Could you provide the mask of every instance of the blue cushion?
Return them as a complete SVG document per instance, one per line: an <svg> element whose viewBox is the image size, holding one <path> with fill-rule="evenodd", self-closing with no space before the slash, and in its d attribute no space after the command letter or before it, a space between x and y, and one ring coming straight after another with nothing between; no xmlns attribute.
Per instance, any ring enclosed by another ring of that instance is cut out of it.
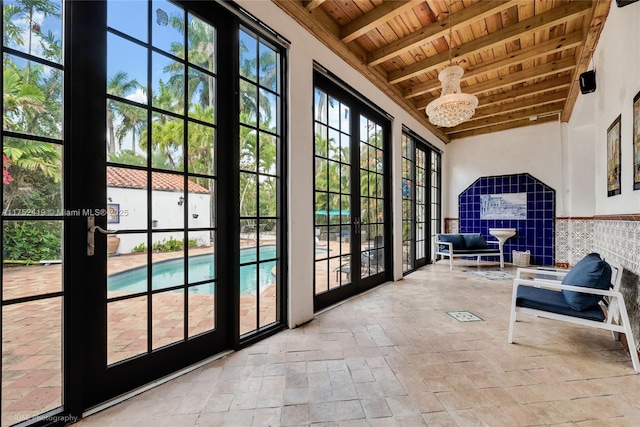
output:
<svg viewBox="0 0 640 427"><path fill-rule="evenodd" d="M603 311L597 304L583 311L577 311L572 309L567 303L561 292L548 289L525 286L518 286L516 305L520 307L524 307L541 310L549 312L598 321L603 321L605 318Z"/></svg>
<svg viewBox="0 0 640 427"><path fill-rule="evenodd" d="M590 253L578 262L568 273L562 280L562 284L606 290L610 288L611 274L611 268L608 263L601 259L599 254L595 253ZM603 296L563 290L561 291L567 303L572 309L580 311L586 310L591 308L601 300Z"/></svg>
<svg viewBox="0 0 640 427"><path fill-rule="evenodd" d="M488 245L484 237L479 233L475 233L471 234L464 234L462 235L464 239L466 248L469 249L487 249Z"/></svg>
<svg viewBox="0 0 640 427"><path fill-rule="evenodd" d="M458 234L441 234L438 236L438 240L443 242L452 243L454 250L459 249L465 249L465 241L462 235ZM445 250L449 248L444 245L440 245L440 250Z"/></svg>

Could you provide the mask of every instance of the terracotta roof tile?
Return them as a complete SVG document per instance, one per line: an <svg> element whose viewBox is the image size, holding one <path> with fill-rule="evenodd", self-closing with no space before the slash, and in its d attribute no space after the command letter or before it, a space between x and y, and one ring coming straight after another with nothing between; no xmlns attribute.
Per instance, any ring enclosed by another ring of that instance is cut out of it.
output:
<svg viewBox="0 0 640 427"><path fill-rule="evenodd" d="M143 170L114 167L107 167L107 185L113 187L139 189L147 189L147 171ZM152 184L153 190L166 191L183 191L183 176L178 174L173 174L157 172L152 172ZM194 182L189 181L189 192L194 193L208 194L210 190Z"/></svg>

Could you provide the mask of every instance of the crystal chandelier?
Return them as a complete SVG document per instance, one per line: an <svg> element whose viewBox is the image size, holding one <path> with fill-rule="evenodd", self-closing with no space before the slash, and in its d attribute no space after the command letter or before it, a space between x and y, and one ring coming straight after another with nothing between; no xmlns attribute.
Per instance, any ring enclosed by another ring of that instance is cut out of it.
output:
<svg viewBox="0 0 640 427"><path fill-rule="evenodd" d="M460 81L464 72L463 68L457 65L452 65L451 57L452 39L451 11L449 9L449 66L444 69L439 73L438 77L442 85L442 91L440 97L428 104L426 108L426 112L431 123L437 126L446 127L452 127L456 126L472 117L478 104L477 96L461 93Z"/></svg>

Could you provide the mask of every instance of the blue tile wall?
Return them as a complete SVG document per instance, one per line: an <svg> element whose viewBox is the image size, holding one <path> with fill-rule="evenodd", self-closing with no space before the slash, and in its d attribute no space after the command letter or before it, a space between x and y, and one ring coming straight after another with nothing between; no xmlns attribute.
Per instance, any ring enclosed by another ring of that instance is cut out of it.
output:
<svg viewBox="0 0 640 427"><path fill-rule="evenodd" d="M529 174L521 174L481 177L458 196L459 216L459 231L465 233L481 233L489 240L495 240L488 232L488 228L516 228L517 235L507 240L504 247L505 261L512 262L512 250L531 252L530 261L531 265L542 265L551 266L555 265L555 190ZM499 194L505 193L527 193L527 220L490 220L480 219L480 195Z"/></svg>

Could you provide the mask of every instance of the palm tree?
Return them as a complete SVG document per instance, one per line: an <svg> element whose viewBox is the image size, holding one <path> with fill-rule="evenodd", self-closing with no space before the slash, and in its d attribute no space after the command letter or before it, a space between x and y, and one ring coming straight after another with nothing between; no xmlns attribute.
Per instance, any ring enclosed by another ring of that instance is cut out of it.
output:
<svg viewBox="0 0 640 427"><path fill-rule="evenodd" d="M36 13L41 14L45 17L52 16L60 18L61 16L58 5L53 3L48 0L15 0L15 5L17 9L13 15L26 20L28 28L27 48L27 52L30 56L32 53L32 46L33 34L41 35L41 31L40 24L33 19ZM27 69L31 68L31 61L28 61ZM45 45L41 42L42 46L45 47Z"/></svg>
<svg viewBox="0 0 640 427"><path fill-rule="evenodd" d="M134 79L129 79L128 74L123 71L119 71L107 81L107 93L119 97L124 98L137 89L143 87ZM121 119L125 116L121 113L119 106L124 104L109 98L107 108L107 125L108 131L107 150L109 154L115 153L116 132L114 122L119 116ZM135 122L130 122L126 126L131 126L131 130L135 126ZM119 134L122 135L122 130Z"/></svg>

